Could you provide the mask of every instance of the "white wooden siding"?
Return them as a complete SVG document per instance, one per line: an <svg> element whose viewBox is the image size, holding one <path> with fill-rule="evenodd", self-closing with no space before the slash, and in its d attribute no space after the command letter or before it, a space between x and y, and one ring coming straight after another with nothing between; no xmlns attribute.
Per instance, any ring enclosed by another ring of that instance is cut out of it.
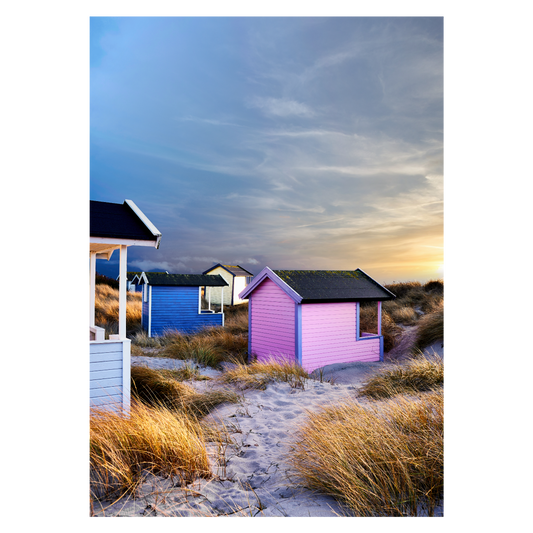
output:
<svg viewBox="0 0 533 533"><path fill-rule="evenodd" d="M215 275L219 274L228 284L228 287L224 287L224 305L231 305L231 292L233 289L233 275L226 270L218 266L217 268L207 274L210 275ZM214 304L220 305L221 303L222 287L211 287L211 303Z"/></svg>
<svg viewBox="0 0 533 533"><path fill-rule="evenodd" d="M239 298L239 294L244 290L247 284L246 281L247 278L244 276L236 276L234 279L234 285L233 289L234 293L234 305L239 304L247 301L249 300L243 299L243 300Z"/></svg>
<svg viewBox="0 0 533 533"><path fill-rule="evenodd" d="M124 370L124 343L121 341L90 342L90 400L91 406L103 406L115 408L123 405L124 379L125 375ZM129 391L125 391L128 396L127 403L129 403ZM128 344L127 350L129 355L129 341L126 341ZM129 371L127 371L128 379L129 381Z"/></svg>

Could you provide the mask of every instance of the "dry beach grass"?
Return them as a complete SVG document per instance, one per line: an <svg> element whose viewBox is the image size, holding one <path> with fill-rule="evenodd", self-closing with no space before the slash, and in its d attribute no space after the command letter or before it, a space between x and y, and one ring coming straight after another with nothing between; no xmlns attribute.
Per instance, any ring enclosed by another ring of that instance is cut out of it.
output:
<svg viewBox="0 0 533 533"><path fill-rule="evenodd" d="M376 399L388 398L402 394L408 395L441 389L444 381L444 367L442 359L437 356L426 355L419 353L390 368L385 369L369 379L358 391L358 395Z"/></svg>
<svg viewBox="0 0 533 533"><path fill-rule="evenodd" d="M117 411L93 409L91 413L90 433L91 498L96 500L106 497L121 496L127 493L135 493L136 489L144 480L148 472L176 478L181 485L189 483L197 476L206 476L210 474L203 432L198 421L185 415L177 415L175 411L159 406L147 406L140 402L134 402L128 417Z"/></svg>
<svg viewBox="0 0 533 533"><path fill-rule="evenodd" d="M386 402L363 405L353 401L337 406L325 408L320 413L310 413L308 419L298 428L294 443L294 450L289 459L292 466L305 486L333 496L343 502L358 516L416 516L421 513L432 515L443 497L443 397L441 392L431 392L414 398L401 396Z"/></svg>

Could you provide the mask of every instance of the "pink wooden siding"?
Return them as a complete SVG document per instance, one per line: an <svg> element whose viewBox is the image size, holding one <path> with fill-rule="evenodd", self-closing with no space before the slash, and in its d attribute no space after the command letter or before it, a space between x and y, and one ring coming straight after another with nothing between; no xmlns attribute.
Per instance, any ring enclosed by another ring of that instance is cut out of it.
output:
<svg viewBox="0 0 533 533"><path fill-rule="evenodd" d="M349 303L336 303L302 304L302 366L309 372L326 365L339 363L380 361L380 338L356 341L356 302Z"/></svg>
<svg viewBox="0 0 533 533"><path fill-rule="evenodd" d="M277 360L284 359L295 360L295 303L285 292L269 279L265 279L253 292L251 324L251 353L257 356L258 361L265 361L272 358Z"/></svg>

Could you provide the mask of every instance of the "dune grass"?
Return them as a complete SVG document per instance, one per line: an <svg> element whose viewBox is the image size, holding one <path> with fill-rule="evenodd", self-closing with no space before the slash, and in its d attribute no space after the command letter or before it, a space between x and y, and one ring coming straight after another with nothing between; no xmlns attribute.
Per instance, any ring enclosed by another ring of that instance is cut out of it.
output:
<svg viewBox="0 0 533 533"><path fill-rule="evenodd" d="M176 370L157 370L133 365L131 372L132 407L128 416L121 414L119 410L101 409L91 409L90 435L91 497L97 499L123 496L128 493L134 493L149 473L174 478L183 486L198 477L209 477L210 473L205 444L221 434L220 430L214 433L212 427L206 435L206 428L201 419L217 406L227 402L235 403L241 401L241 397L232 391L216 390L199 393L181 380L198 378L196 369L187 367Z"/></svg>
<svg viewBox="0 0 533 533"><path fill-rule="evenodd" d="M444 307L442 301L432 312L421 318L418 324L417 337L415 343L415 348L422 349L438 341L443 341L444 337Z"/></svg>
<svg viewBox="0 0 533 533"><path fill-rule="evenodd" d="M368 380L359 390L358 395L376 399L392 397L401 394L417 394L421 392L436 390L443 387L444 377L444 367L442 359L437 356L424 356L420 355L412 357L406 361L396 365L391 369L387 369L383 370Z"/></svg>
<svg viewBox="0 0 533 533"><path fill-rule="evenodd" d="M222 361L243 362L247 359L248 342L247 334L234 333L222 327L203 329L194 334L181 334L177 332L169 332L159 338L161 350L158 354L164 357L195 361L196 363L215 368L219 367Z"/></svg>
<svg viewBox="0 0 533 533"><path fill-rule="evenodd" d="M161 369L157 370L141 366L132 366L131 371L131 386L132 396L137 400L149 406L159 407L160 406L183 413L191 417L200 418L204 416L217 406L227 402L236 403L241 401L240 395L228 390L213 390L202 393L196 392L194 388L180 381L185 376L178 371L174 371Z"/></svg>
<svg viewBox="0 0 533 533"><path fill-rule="evenodd" d="M90 421L90 470L91 498L96 499L111 497L119 497L127 493L135 493L137 488L144 480L147 473L163 475L174 478L182 485L192 482L196 477L206 477L210 476L209 465L202 428L198 420L162 406L150 407L139 402L132 402L130 413L126 416L119 412L107 409L92 409Z"/></svg>
<svg viewBox="0 0 533 533"><path fill-rule="evenodd" d="M326 408L317 413L310 413L307 421L297 428L291 453L287 459L303 486L335 497L357 516L404 516L433 515L443 496L443 398L441 392L428 392L415 399L398 396L392 400L377 402L364 406L354 401Z"/></svg>
<svg viewBox="0 0 533 533"><path fill-rule="evenodd" d="M233 368L225 371L218 379L226 383L230 383L238 386L244 389L251 388L264 390L270 382L285 382L290 384L294 388L304 389L306 380L310 378L309 374L301 367L293 363L283 361L281 362L272 360L267 362L260 362L254 361L249 364L238 364Z"/></svg>
<svg viewBox="0 0 533 533"><path fill-rule="evenodd" d="M424 285L416 281L395 283L384 286L396 296L395 300L387 301L383 303L383 308L390 316L394 322L406 325L414 325L418 320L421 315L433 312L439 306L443 300L444 284L443 280L430 280Z"/></svg>

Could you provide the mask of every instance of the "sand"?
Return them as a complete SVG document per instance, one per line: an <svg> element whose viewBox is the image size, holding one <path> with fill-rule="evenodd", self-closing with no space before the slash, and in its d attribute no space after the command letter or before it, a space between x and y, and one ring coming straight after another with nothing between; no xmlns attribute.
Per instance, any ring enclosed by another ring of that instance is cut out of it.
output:
<svg viewBox="0 0 533 533"><path fill-rule="evenodd" d="M208 447L213 475L213 479L196 481L185 490L158 476L151 476L144 484L135 498L128 497L116 502L95 503L94 514L98 516L243 516L326 517L349 516L349 512L341 507L333 498L312 492L299 486L287 462L294 429L305 421L308 412L355 397L358 388L374 373L390 365L390 363L357 363L330 365L323 368L323 377L334 383L307 380L303 389L293 388L287 383L272 383L264 390L244 390L241 404L225 404L212 411L205 419L225 425L234 442L221 454L214 443ZM145 365L154 368L178 368L186 363L172 359L132 356L132 365ZM213 380L187 382L201 391L219 385ZM201 374L215 379L222 372L200 366Z"/></svg>

